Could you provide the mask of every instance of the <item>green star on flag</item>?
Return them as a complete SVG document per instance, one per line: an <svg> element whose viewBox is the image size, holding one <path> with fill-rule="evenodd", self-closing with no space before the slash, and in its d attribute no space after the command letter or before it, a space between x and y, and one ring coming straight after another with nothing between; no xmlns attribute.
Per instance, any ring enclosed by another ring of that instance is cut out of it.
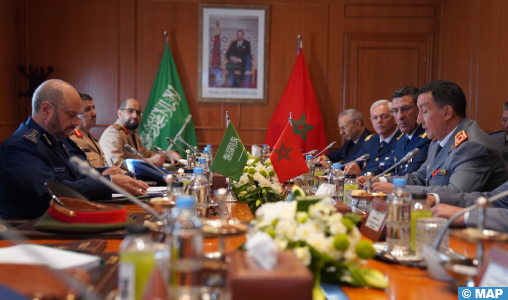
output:
<svg viewBox="0 0 508 300"><path fill-rule="evenodd" d="M306 113L303 113L298 121L292 120L293 128L293 132L295 136L300 135L304 141L305 143L307 139L306 135L307 131L314 129L314 126L312 126L306 123L305 114Z"/></svg>
<svg viewBox="0 0 508 300"><path fill-rule="evenodd" d="M289 161L291 161L289 157L289 152L294 148L285 148L283 141L280 148L276 150L272 150L279 155L277 160L278 162L282 159L286 159ZM283 153L284 151L284 155Z"/></svg>

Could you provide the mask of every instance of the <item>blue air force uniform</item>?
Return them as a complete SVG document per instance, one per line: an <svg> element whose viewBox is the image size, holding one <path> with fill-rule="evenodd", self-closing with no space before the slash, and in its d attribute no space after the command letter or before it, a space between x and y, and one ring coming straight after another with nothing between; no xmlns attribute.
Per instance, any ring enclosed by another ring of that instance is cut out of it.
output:
<svg viewBox="0 0 508 300"><path fill-rule="evenodd" d="M30 117L27 122L22 124L16 132L6 140L0 148L0 217L6 219L29 219L39 217L44 213L49 206L50 197L45 187L44 183L48 181L54 181L62 183L68 186L92 200L105 199L111 199L112 191L108 187L77 172L69 162L69 157L75 155L86 160L86 156L73 141L68 138L60 141L56 139Z"/></svg>
<svg viewBox="0 0 508 300"><path fill-rule="evenodd" d="M379 167L377 172L373 174L379 174L391 167L406 155L410 151L417 148L421 151L414 158L400 165L390 173L391 175L395 174L400 176L417 171L426 160L429 146L431 142L421 125L419 125L408 142L408 135L404 134L399 137L392 155L385 163L382 167Z"/></svg>
<svg viewBox="0 0 508 300"><path fill-rule="evenodd" d="M381 149L379 149L380 145L380 138L379 134L374 134L367 137L362 147L353 158L353 160L356 159L365 154L369 154L370 158L366 162L365 166L362 168L364 172L372 172L375 174L380 174L379 168L383 167L392 155L396 144L398 140L403 134L397 129L396 133L388 143ZM362 167L362 161L358 164Z"/></svg>
<svg viewBox="0 0 508 300"><path fill-rule="evenodd" d="M364 131L358 140L356 144L350 140L346 140L341 148L333 151L326 155L330 161L334 162L339 162L346 163L352 161L354 157L362 147L365 140L371 133L366 127Z"/></svg>

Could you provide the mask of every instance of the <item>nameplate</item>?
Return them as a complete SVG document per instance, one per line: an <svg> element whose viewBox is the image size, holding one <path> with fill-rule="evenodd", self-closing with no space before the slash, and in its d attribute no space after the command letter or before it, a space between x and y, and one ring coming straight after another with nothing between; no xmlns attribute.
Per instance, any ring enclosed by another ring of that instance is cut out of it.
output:
<svg viewBox="0 0 508 300"><path fill-rule="evenodd" d="M486 256L482 265L479 270L479 273L477 277L475 286L484 287L508 287L508 251L505 249L498 246L493 246L490 250Z"/></svg>
<svg viewBox="0 0 508 300"><path fill-rule="evenodd" d="M326 183L322 183L319 187L315 194L317 196L332 196L335 189L335 185Z"/></svg>
<svg viewBox="0 0 508 300"><path fill-rule="evenodd" d="M365 236L375 242L379 241L384 239L384 235L386 224L387 218L388 206L386 202L382 200L374 198L372 201L366 217L366 221L362 223L360 228L360 232Z"/></svg>

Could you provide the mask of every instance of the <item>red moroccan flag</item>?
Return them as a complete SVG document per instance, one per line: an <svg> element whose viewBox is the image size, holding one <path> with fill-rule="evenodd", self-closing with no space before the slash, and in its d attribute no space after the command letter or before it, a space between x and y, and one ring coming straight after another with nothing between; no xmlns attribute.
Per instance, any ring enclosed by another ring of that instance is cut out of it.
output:
<svg viewBox="0 0 508 300"><path fill-rule="evenodd" d="M299 148L306 152L316 149L320 150L324 149L327 145L326 137L322 118L302 51L300 51L288 83L275 112L269 124L265 140L265 144L273 147L286 125L290 112L292 112L293 124L293 132L298 142Z"/></svg>
<svg viewBox="0 0 508 300"><path fill-rule="evenodd" d="M301 152L296 138L293 133L293 129L286 120L286 127L282 133L274 147L272 152L270 155L270 159L279 180L282 183L286 181L309 171Z"/></svg>

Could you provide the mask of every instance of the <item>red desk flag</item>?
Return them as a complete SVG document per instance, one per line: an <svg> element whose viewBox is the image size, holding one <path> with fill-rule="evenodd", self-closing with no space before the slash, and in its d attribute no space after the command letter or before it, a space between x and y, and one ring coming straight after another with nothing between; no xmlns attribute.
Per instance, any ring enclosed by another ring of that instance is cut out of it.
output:
<svg viewBox="0 0 508 300"><path fill-rule="evenodd" d="M309 171L301 152L296 138L293 133L293 129L286 120L287 125L274 147L272 152L270 155L270 159L279 180L282 183L286 181Z"/></svg>
<svg viewBox="0 0 508 300"><path fill-rule="evenodd" d="M302 51L300 51L288 83L275 112L269 124L265 140L266 145L273 146L279 137L285 127L290 112L292 112L293 120L293 132L298 142L299 148L306 152L316 149L320 150L324 149L327 145L323 122L312 84Z"/></svg>

